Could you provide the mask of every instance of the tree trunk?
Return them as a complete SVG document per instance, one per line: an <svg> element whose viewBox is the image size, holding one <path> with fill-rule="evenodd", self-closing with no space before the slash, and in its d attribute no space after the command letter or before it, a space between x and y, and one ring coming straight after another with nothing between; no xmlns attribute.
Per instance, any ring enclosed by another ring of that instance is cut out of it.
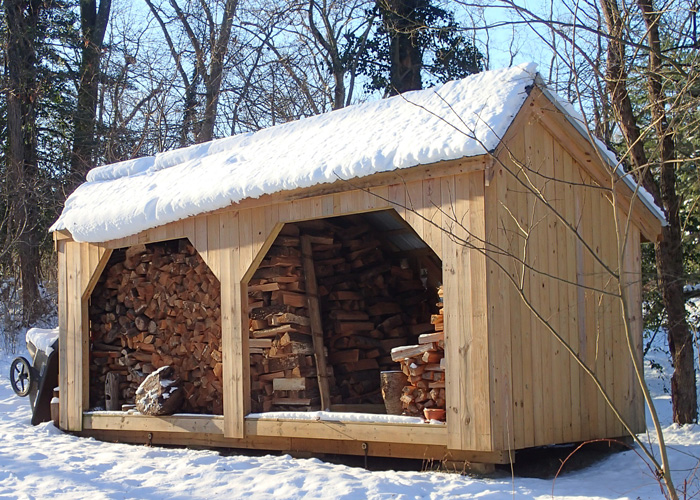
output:
<svg viewBox="0 0 700 500"><path fill-rule="evenodd" d="M314 18L314 11L316 4L314 0L310 0L308 10L309 27L313 35L316 40L326 52L324 59L331 69L335 85L333 93L333 110L341 109L345 106L346 98L345 79L346 68L339 51L338 44L327 16L327 11L323 9L319 9L326 31L327 40L317 27Z"/></svg>
<svg viewBox="0 0 700 500"><path fill-rule="evenodd" d="M197 109L197 88L200 78L200 64L194 64L192 70L192 77L189 78L185 69L182 64L182 59L176 48L167 26L161 16L159 9L149 0L145 0L151 11L154 17L160 26L172 57L182 80L184 88L182 127L180 133L180 147L187 147L190 143L190 133L192 130L196 119ZM194 135L197 136L197 130L194 130ZM179 13L179 7L175 10Z"/></svg>
<svg viewBox="0 0 700 500"><path fill-rule="evenodd" d="M622 133L628 146L635 176L652 195L656 204L664 209L668 222L662 231L662 241L655 244L657 271L667 318L669 348L674 366L672 381L672 398L675 422L681 424L694 422L697 418L696 381L694 367L694 349L691 335L685 317L685 302L683 296L684 273L679 212L679 202L675 187L676 173L674 168L675 146L664 110L665 97L660 79L660 48L657 17L653 10L650 0L638 0L646 24L650 52L648 75L649 98L656 133L658 140L660 178L658 184L654 178L627 89L627 74L624 67L625 45L622 19L615 0L602 0L600 4L604 13L609 33L606 84Z"/></svg>
<svg viewBox="0 0 700 500"><path fill-rule="evenodd" d="M681 424L691 423L697 421L697 404L693 338L687 323L683 287L685 281L683 263L681 228L679 213L679 199L676 191L675 148L673 133L669 125L665 110L666 97L661 79L661 46L658 26L660 14L654 11L652 0L638 0L647 31L647 38L649 45L649 66L647 76L652 116L657 137L659 141L660 171L660 199L668 220L668 225L663 230L663 240L656 245L656 261L667 318L669 348L673 359L674 371L672 378L672 395L674 422Z"/></svg>
<svg viewBox="0 0 700 500"><path fill-rule="evenodd" d="M237 8L238 0L227 0L224 8L223 17L220 27L218 37L212 51L208 74L204 75L205 83L205 106L201 129L197 137L197 143L209 141L214 138L214 131L223 73L224 60L228 51L234 14Z"/></svg>
<svg viewBox="0 0 700 500"><path fill-rule="evenodd" d="M111 0L101 0L98 9L96 0L81 0L80 4L81 8L82 56L80 68L80 80L77 105L74 117L74 130L73 147L71 159L71 169L72 177L70 186L74 187L84 181L86 173L94 166L96 113L101 56L106 28L111 8Z"/></svg>
<svg viewBox="0 0 700 500"><path fill-rule="evenodd" d="M417 19L417 9L420 5L422 0L377 0L379 5L385 27L390 37L390 84L389 95L395 95L412 90L418 90L422 88L421 72L422 66L422 49L418 41L419 30L423 27L421 22Z"/></svg>
<svg viewBox="0 0 700 500"><path fill-rule="evenodd" d="M3 0L7 32L6 83L8 147L6 158L9 184L14 189L10 199L10 218L9 223L16 238L16 248L20 263L23 314L22 319L25 325L32 323L42 311L38 282L40 257L39 250L40 232L36 207L39 203L36 182L38 178L36 122L36 101L38 93L36 47L40 14L45 4L40 0Z"/></svg>

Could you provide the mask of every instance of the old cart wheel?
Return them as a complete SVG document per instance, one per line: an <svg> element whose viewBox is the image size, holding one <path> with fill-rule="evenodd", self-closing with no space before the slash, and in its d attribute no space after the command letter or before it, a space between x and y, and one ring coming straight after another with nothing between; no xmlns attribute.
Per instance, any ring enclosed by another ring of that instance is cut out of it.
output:
<svg viewBox="0 0 700 500"><path fill-rule="evenodd" d="M10 369L10 379L12 388L17 395L23 397L28 395L30 390L32 380L29 361L23 357L17 357L12 362Z"/></svg>

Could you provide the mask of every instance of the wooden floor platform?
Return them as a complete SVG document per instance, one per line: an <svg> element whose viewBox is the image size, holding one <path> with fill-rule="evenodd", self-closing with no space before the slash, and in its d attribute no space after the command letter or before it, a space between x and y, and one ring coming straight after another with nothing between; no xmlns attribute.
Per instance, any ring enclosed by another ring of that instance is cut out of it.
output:
<svg viewBox="0 0 700 500"><path fill-rule="evenodd" d="M437 424L407 424L366 422L316 421L285 419L261 419L245 418L246 437L242 439L224 437L224 417L211 415L177 415L165 417L155 417L123 412L91 412L83 415L83 430L77 434L106 441L156 445L201 446L216 448L231 448L324 454L364 455L382 457L419 459L424 460L494 464L509 463L511 459L507 451L487 452L456 450L449 450L449 438L446 426Z"/></svg>

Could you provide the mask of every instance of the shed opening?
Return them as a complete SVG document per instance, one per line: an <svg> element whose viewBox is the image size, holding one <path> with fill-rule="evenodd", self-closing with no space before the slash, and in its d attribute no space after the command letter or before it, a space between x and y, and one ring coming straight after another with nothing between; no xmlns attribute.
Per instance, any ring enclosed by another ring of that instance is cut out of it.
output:
<svg viewBox="0 0 700 500"><path fill-rule="evenodd" d="M223 405L220 295L220 282L188 239L180 239L118 249L113 252L92 293L89 306L90 332L89 364L90 376L90 407L94 409L121 410L134 404L136 390L147 375L164 366L171 366L184 394L182 406L178 411L190 413L223 414Z"/></svg>
<svg viewBox="0 0 700 500"><path fill-rule="evenodd" d="M443 321L438 291L442 281L442 264L437 255L393 209L285 224L248 282L249 338L252 412L329 410L343 412L386 413L380 373L402 371L405 375L390 398L394 404L390 412L423 417L423 408L445 408L445 386ZM407 355L402 364L392 352L403 347Z"/></svg>

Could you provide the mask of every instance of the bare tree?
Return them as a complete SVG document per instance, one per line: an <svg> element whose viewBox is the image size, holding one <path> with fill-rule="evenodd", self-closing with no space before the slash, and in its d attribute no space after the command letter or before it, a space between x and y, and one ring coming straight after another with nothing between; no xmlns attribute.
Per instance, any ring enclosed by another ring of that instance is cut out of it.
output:
<svg viewBox="0 0 700 500"><path fill-rule="evenodd" d="M358 58L362 57L366 49L366 45L373 23L373 16L366 16L363 12L369 9L367 1L335 2L308 0L308 28L318 45L318 52L329 69L334 81L333 98L333 109L338 109L351 104L357 75ZM346 76L349 81L346 87ZM350 39L354 43L347 43Z"/></svg>
<svg viewBox="0 0 700 500"><path fill-rule="evenodd" d="M73 186L77 186L83 179L88 170L94 166L96 113L101 59L105 34L110 15L111 5L111 0L100 0L99 6L97 0L80 0L80 11L82 44L79 74L80 78L76 108L74 116L73 149L71 161L71 171L74 177Z"/></svg>
<svg viewBox="0 0 700 500"><path fill-rule="evenodd" d="M213 139L222 82L224 78L225 61L229 48L234 18L239 0L225 0L223 5L218 2L212 5L207 1L188 2L183 6L175 0L169 0L167 9L164 3L156 6L151 0L146 0L161 29L185 89L184 102L182 146L193 121L197 87L201 78L204 98L200 117L193 129L195 142L205 142ZM176 23L186 41L181 47L177 46L173 35L169 26Z"/></svg>

